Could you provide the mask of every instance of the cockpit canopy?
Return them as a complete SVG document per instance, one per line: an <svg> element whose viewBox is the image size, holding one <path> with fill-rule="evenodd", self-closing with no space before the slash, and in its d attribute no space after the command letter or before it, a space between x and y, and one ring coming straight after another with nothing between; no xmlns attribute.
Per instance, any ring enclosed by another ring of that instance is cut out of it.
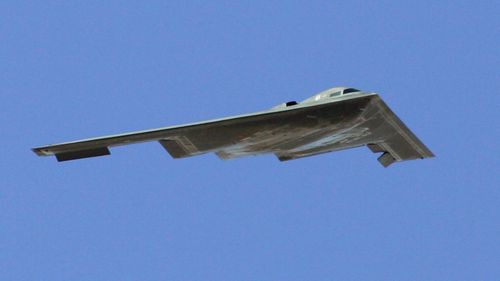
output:
<svg viewBox="0 0 500 281"><path fill-rule="evenodd" d="M302 103L316 102L324 99L331 98L342 97L340 96L362 92L359 90L354 88L342 87L336 87L324 91L317 94L301 102ZM284 108L292 106L299 104L295 101L292 101L278 105L272 108Z"/></svg>
<svg viewBox="0 0 500 281"><path fill-rule="evenodd" d="M310 102L317 101L321 100L325 98L332 98L354 93L361 92L360 90L354 88L340 87L335 87L337 88L332 88L319 93L303 101L304 102Z"/></svg>

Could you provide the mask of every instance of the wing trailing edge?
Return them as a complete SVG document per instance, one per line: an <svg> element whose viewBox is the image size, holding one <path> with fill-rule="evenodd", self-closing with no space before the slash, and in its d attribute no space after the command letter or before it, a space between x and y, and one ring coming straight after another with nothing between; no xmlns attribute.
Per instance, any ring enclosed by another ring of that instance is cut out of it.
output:
<svg viewBox="0 0 500 281"><path fill-rule="evenodd" d="M110 155L110 150L106 147L99 147L101 148L96 148L84 150L66 152L58 153L55 154L57 160L60 162L79 159L86 158Z"/></svg>

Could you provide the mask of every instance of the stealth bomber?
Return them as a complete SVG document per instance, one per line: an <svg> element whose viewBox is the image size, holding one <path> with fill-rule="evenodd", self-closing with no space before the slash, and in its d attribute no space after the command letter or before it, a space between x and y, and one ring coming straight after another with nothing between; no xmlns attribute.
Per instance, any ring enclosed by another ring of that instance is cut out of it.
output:
<svg viewBox="0 0 500 281"><path fill-rule="evenodd" d="M373 153L379 154L378 160L385 168L396 162L434 157L433 153L426 147L390 109L378 94L345 87L335 87L319 93L299 103L293 101L284 103L267 110L253 113L181 125L81 140L39 147L31 149L39 156L55 156L58 161L64 161L98 156L109 155L111 147L154 141L159 143L173 158L182 158L213 152L220 158L225 160L246 156L273 153L281 162L331 152L363 146L367 146Z"/></svg>

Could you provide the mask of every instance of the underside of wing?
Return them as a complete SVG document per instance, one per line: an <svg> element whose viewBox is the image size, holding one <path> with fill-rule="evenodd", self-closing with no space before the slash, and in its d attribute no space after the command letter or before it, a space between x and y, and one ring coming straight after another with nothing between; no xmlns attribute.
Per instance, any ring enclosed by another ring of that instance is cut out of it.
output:
<svg viewBox="0 0 500 281"><path fill-rule="evenodd" d="M298 105L286 110L275 110L179 126L143 131L41 147L32 150L39 155L55 155L58 161L64 161L97 156L108 155L111 147L149 141L158 141L173 158L182 158L212 152L217 154L222 159L230 159L244 156L273 153L282 161L290 160L322 153L366 145L374 152L381 153L380 162L386 167L395 162L434 156L400 120L376 94L370 94L332 102L302 106Z"/></svg>
<svg viewBox="0 0 500 281"><path fill-rule="evenodd" d="M315 155L323 153L358 147L366 145L373 153L380 153L378 160L385 168L393 163L401 161L434 157L434 155L406 126L390 109L379 96L376 95L371 97L370 101L358 116L352 121L333 133L319 138L315 141L289 150L277 152L276 155L281 161L286 161Z"/></svg>

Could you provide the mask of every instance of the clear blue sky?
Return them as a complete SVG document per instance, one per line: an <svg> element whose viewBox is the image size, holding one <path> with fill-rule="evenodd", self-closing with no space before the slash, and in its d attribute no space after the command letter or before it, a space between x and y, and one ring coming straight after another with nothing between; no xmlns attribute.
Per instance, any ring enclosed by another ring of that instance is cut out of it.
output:
<svg viewBox="0 0 500 281"><path fill-rule="evenodd" d="M450 280L500 280L500 196L499 129L500 3L496 1L58 1L0 1L0 148L0 280ZM434 159L402 163L384 169L368 149L361 148L283 163L268 155L221 162L214 154L174 161L157 142L112 149L112 156L61 163L34 155L29 148L50 143L177 124L261 110L289 100L302 100L328 87L346 85L377 92L438 157Z"/></svg>

